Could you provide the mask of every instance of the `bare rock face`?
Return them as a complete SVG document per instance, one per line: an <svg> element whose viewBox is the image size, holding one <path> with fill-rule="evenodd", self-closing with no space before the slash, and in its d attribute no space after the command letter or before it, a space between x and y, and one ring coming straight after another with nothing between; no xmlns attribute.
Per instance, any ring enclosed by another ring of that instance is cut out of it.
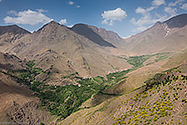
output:
<svg viewBox="0 0 187 125"><path fill-rule="evenodd" d="M46 111L37 109L39 108L39 101L31 101L22 105L18 104L16 101L12 101L12 106L7 109L6 110L6 115L11 119L9 120L15 123L19 123L18 124L20 123L25 124L23 123L30 125L34 125L42 123L44 123L52 116Z"/></svg>
<svg viewBox="0 0 187 125"><path fill-rule="evenodd" d="M13 43L14 45L14 42L22 37L27 34L29 34L31 33L26 30L21 28L16 25L11 25L9 26L0 26L0 51L1 51L5 52L7 48L9 48Z"/></svg>
<svg viewBox="0 0 187 125"><path fill-rule="evenodd" d="M11 70L24 69L24 64L21 59L20 59L14 55L7 54L3 53L0 52L0 71L7 72Z"/></svg>

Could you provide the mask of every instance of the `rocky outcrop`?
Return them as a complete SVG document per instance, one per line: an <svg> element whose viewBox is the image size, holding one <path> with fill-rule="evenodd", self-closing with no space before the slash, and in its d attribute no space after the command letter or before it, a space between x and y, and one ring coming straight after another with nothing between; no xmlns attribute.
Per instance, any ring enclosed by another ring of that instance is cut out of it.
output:
<svg viewBox="0 0 187 125"><path fill-rule="evenodd" d="M7 116L11 119L9 120L13 122L12 123L24 124L31 125L36 125L42 123L46 123L46 122L51 116L47 111L41 110L39 108L39 100L37 101L31 101L22 105L18 104L16 101L12 101L12 106L6 110L6 112Z"/></svg>

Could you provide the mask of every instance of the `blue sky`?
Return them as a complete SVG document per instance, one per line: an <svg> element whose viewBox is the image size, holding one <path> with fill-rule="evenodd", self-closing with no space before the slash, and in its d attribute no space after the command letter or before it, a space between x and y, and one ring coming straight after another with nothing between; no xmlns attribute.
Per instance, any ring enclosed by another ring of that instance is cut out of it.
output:
<svg viewBox="0 0 187 125"><path fill-rule="evenodd" d="M47 23L53 20L69 27L77 23L83 23L96 26L99 28L104 28L113 31L117 33L122 37L127 37L133 35L142 31L148 28L158 21L164 21L168 19L173 16L184 13L187 13L187 0L0 0L0 26L15 24L19 26L32 32L37 30Z"/></svg>

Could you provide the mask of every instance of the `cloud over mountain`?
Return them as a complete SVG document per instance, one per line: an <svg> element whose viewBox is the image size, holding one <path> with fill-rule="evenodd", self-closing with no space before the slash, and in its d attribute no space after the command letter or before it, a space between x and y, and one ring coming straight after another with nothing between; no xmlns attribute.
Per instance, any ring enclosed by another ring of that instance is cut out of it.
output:
<svg viewBox="0 0 187 125"><path fill-rule="evenodd" d="M64 24L68 23L67 22L66 19L61 19L59 23Z"/></svg>
<svg viewBox="0 0 187 125"><path fill-rule="evenodd" d="M158 21L162 21L167 20L167 19L177 15L180 9L182 9L187 10L187 5L185 2L184 4L182 3L186 0L178 0L171 2L166 3L165 0L154 0L150 3L150 7L137 7L137 9L135 11L136 14L142 14L142 16L137 19L134 17L129 21L136 26L138 27L132 31L134 32L141 31L142 31L146 29L151 25L157 22ZM163 5L162 7L160 6Z"/></svg>
<svg viewBox="0 0 187 125"><path fill-rule="evenodd" d="M105 19L102 21L102 24L107 24L111 26L113 26L113 24L115 20L119 21L123 21L121 20L127 17L126 11L125 11L120 8L116 8L118 9L112 10L104 11L104 14L103 12L101 16Z"/></svg>
<svg viewBox="0 0 187 125"><path fill-rule="evenodd" d="M164 8L165 12L166 12L172 16L173 16L177 15L176 11L178 10L176 8L172 9L171 7L166 7Z"/></svg>
<svg viewBox="0 0 187 125"><path fill-rule="evenodd" d="M34 25L40 23L46 23L51 21L54 20L50 18L43 14L44 11L45 13L45 10L41 9L36 10L38 11L34 11L29 9L27 10L18 12L18 14L16 11L12 10L7 13L15 15L13 16L15 17L6 16L4 19L5 23L10 23L23 24L27 24Z"/></svg>

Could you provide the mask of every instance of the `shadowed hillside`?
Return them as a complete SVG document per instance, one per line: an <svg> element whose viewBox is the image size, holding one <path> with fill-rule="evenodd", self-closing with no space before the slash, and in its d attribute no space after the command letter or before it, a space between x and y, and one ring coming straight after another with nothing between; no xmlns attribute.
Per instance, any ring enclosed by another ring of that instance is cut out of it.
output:
<svg viewBox="0 0 187 125"><path fill-rule="evenodd" d="M102 37L100 36L88 27L87 25L83 24L77 24L75 25L71 28L74 32L75 32L81 35L82 35L92 41L101 46L110 47L114 47L115 49L115 46L108 42L102 39Z"/></svg>
<svg viewBox="0 0 187 125"><path fill-rule="evenodd" d="M175 28L181 28L187 25L187 14L180 14L182 15L178 15L174 17L173 17L170 19L162 23L166 23L170 29Z"/></svg>

